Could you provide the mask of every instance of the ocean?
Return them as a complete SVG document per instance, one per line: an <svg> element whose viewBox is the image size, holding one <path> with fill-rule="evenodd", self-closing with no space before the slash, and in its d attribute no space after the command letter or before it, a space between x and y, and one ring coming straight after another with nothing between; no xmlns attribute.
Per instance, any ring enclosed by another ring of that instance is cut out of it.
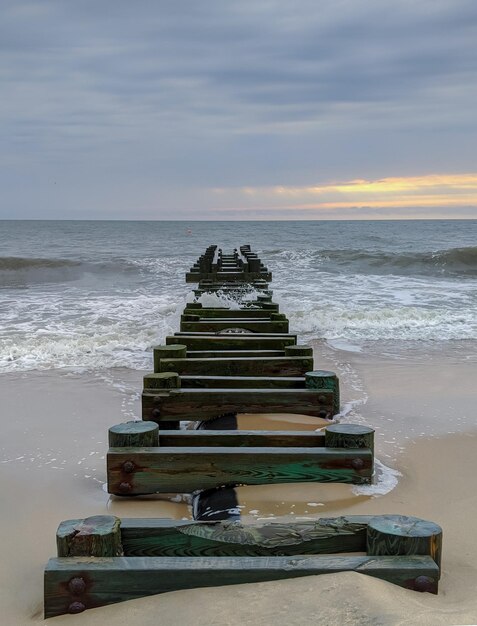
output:
<svg viewBox="0 0 477 626"><path fill-rule="evenodd" d="M184 274L207 245L217 244L227 250L249 242L273 273L274 298L290 319L290 327L304 343L318 340L341 349L358 352L391 351L397 358L408 351L458 350L462 357L474 360L477 331L477 221L431 221L160 222L58 221L0 221L0 371L11 372L64 368L92 371L115 367L150 369L152 347L178 328L179 315L185 301L192 298L191 285L185 285Z"/></svg>

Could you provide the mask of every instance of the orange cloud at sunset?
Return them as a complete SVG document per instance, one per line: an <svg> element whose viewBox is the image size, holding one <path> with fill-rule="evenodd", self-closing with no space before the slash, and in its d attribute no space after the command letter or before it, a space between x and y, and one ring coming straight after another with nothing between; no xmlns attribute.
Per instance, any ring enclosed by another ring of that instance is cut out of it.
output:
<svg viewBox="0 0 477 626"><path fill-rule="evenodd" d="M246 208L254 207L258 210L268 211L285 209L310 212L310 218L313 211L336 211L355 208L386 209L424 208L429 209L443 207L477 207L477 172L464 174L435 174L407 177L390 177L373 180L361 179L339 182L333 182L310 186L301 186L244 187L239 189L216 189L215 192L224 199L233 199L235 206L241 204Z"/></svg>

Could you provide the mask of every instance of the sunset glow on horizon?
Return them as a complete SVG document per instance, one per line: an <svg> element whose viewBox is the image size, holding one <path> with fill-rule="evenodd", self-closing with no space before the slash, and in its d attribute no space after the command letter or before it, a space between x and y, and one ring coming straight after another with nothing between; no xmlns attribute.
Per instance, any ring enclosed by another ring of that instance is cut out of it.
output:
<svg viewBox="0 0 477 626"><path fill-rule="evenodd" d="M235 209L221 208L225 210L240 210L240 204L247 209L255 208L260 211L309 211L312 218L312 211L348 209L381 208L385 209L444 207L477 207L477 173L465 173L463 174L434 174L404 177L387 177L374 180L364 179L354 179L349 181L324 183L319 185L303 186L244 187L239 189L223 188L212 190L225 202L233 196Z"/></svg>

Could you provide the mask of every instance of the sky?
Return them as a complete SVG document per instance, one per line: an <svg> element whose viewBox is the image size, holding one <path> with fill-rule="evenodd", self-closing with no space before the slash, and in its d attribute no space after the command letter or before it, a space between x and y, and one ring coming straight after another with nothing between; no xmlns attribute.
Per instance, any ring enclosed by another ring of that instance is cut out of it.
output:
<svg viewBox="0 0 477 626"><path fill-rule="evenodd" d="M0 0L0 219L179 219L188 220L477 218L477 0L462 0L109 0Z"/></svg>

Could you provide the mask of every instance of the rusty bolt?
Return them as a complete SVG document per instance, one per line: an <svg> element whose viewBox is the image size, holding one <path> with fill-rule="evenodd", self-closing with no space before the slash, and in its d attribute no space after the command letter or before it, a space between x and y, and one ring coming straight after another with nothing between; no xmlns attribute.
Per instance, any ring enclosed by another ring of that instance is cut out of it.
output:
<svg viewBox="0 0 477 626"><path fill-rule="evenodd" d="M161 414L161 413L160 409L157 408L152 411L152 417L155 418L160 418Z"/></svg>
<svg viewBox="0 0 477 626"><path fill-rule="evenodd" d="M127 460L129 461L125 461L122 466L122 470L126 473L130 473L134 472L135 468L135 465L133 461Z"/></svg>
<svg viewBox="0 0 477 626"><path fill-rule="evenodd" d="M79 577L74 577L69 581L68 585L69 591L74 595L80 595L84 592L86 588L86 584L83 578Z"/></svg>
<svg viewBox="0 0 477 626"><path fill-rule="evenodd" d="M426 576L418 576L414 581L414 590L421 592L431 592L435 591L435 581L433 578Z"/></svg>
<svg viewBox="0 0 477 626"><path fill-rule="evenodd" d="M325 403L327 399L325 395L321 394L318 397L318 401L321 403Z"/></svg>
<svg viewBox="0 0 477 626"><path fill-rule="evenodd" d="M132 487L130 483L126 482L121 482L119 486L119 491L122 493L129 493L132 489Z"/></svg>
<svg viewBox="0 0 477 626"><path fill-rule="evenodd" d="M354 469L359 470L363 469L364 465L364 461L360 458L356 458L352 460L351 464Z"/></svg>
<svg viewBox="0 0 477 626"><path fill-rule="evenodd" d="M83 612L86 608L84 604L80 602L74 602L70 604L68 608L68 612L71 614L75 614Z"/></svg>

